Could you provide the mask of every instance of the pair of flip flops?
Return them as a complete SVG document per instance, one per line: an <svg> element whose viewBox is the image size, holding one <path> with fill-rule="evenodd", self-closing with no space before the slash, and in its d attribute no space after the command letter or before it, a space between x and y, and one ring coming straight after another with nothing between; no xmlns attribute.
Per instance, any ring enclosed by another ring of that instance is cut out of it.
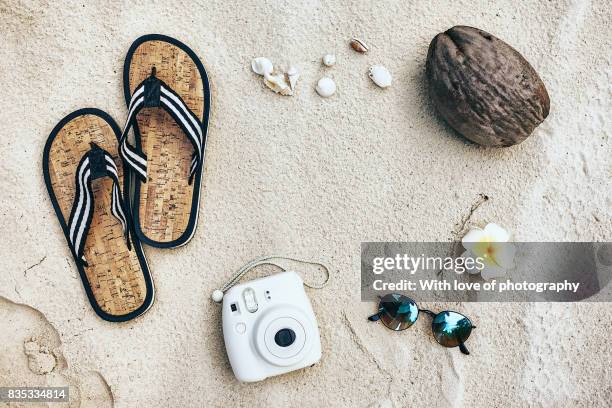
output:
<svg viewBox="0 0 612 408"><path fill-rule="evenodd" d="M141 37L132 44L125 59L123 78L128 115L123 131L107 113L93 108L81 109L66 116L52 131L45 146L43 158L43 173L50 197L78 269L90 303L100 317L109 321L126 321L143 314L153 304L154 288L141 243L162 248L172 248L184 245L193 237L197 223L210 99L208 79L202 63L191 49L176 39L161 35L152 34ZM135 141L133 146L127 139L132 128Z"/></svg>

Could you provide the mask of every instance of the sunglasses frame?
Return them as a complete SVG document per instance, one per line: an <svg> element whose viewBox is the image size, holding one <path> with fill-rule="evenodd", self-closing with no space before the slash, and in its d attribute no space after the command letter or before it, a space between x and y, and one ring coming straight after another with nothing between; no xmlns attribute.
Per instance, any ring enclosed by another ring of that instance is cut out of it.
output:
<svg viewBox="0 0 612 408"><path fill-rule="evenodd" d="M462 316L467 319L471 326L470 330L477 328L473 324L470 318L469 318L463 314L453 310L444 310L436 313L428 309L423 309L419 308L417 302L411 298L407 296L397 293L390 293L386 295L398 295L408 299L416 305L417 309L417 315L414 321L411 325L401 329L397 330L392 329L387 326L383 324L387 329L398 332L403 331L410 328L418 319L421 312L431 316L433 320L438 314L446 312L450 312L455 313ZM469 355L470 353L462 340L457 346L447 346L441 343L440 342L435 335L433 324L435 323L432 320L432 332L433 336L437 343L444 347L450 348L459 347L460 351L465 355ZM368 317L368 321L377 321L381 319L382 308L380 302L384 296L378 296L379 300L378 312Z"/></svg>

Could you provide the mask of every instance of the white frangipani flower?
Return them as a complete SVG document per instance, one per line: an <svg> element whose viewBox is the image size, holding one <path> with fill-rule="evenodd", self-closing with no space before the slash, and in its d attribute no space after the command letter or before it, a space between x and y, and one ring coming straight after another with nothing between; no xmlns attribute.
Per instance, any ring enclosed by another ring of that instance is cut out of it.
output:
<svg viewBox="0 0 612 408"><path fill-rule="evenodd" d="M516 248L513 244L509 242L510 234L504 229L498 225L493 223L488 223L484 229L476 228L471 229L462 239L462 244L466 250L462 255L463 258L482 258L484 265L484 269L473 268L467 271L470 273L475 274L480 272L483 279L488 280L500 277L505 275L507 269L514 267L514 257L516 252Z"/></svg>

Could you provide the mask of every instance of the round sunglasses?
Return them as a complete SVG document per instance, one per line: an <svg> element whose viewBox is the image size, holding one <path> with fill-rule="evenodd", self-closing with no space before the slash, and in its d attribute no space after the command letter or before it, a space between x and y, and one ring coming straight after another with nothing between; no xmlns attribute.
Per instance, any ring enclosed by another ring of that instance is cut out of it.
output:
<svg viewBox="0 0 612 408"><path fill-rule="evenodd" d="M437 314L427 309L419 309L415 301L408 297L400 294L388 294L380 298L379 309L377 313L367 318L371 321L381 320L386 327L395 331L402 331L412 326L417 319L420 311L433 317L432 330L434 337L439 344L445 347L458 347L463 354L469 355L470 353L464 343L470 336L472 329L477 328L472 323L469 318L459 313L452 311L443 311Z"/></svg>

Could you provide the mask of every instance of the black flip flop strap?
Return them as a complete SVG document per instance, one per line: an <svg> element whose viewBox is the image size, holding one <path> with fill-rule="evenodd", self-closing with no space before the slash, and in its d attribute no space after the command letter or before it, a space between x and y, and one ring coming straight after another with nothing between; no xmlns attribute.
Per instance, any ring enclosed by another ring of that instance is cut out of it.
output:
<svg viewBox="0 0 612 408"><path fill-rule="evenodd" d="M144 183L147 179L147 161L145 153L130 145L127 138L130 129L135 123L138 112L147 107L161 107L166 110L183 131L193 146L194 152L190 165L189 182L190 184L198 168L203 162L204 145L205 141L202 123L198 118L187 106L183 99L166 84L155 76L155 69L152 74L146 79L134 90L129 105L127 121L120 139L120 154L128 165Z"/></svg>
<svg viewBox="0 0 612 408"><path fill-rule="evenodd" d="M84 155L77 167L75 183L76 187L74 200L68 223L70 244L76 259L86 266L88 265L83 255L85 244L92 221L94 210L94 197L91 184L93 180L104 177L110 177L113 181L111 201L111 214L121 222L128 249L131 249L128 233L129 228L126 208L119 188L119 182L117 168L110 154L91 142L92 149Z"/></svg>

